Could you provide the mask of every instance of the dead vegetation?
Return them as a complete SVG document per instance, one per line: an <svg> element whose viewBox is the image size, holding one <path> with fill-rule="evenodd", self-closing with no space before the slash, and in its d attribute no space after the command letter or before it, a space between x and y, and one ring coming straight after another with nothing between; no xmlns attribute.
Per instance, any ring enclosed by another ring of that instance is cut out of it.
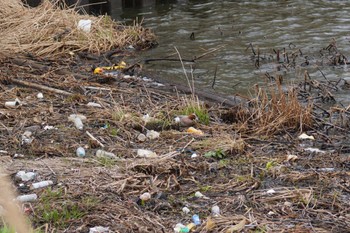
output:
<svg viewBox="0 0 350 233"><path fill-rule="evenodd" d="M50 58L61 56L71 56L70 54L76 52L85 51L93 53L98 53L126 47L130 45L140 49L148 48L154 46L156 42L155 37L149 30L142 27L137 23L133 26L126 26L114 21L108 16L103 16L97 17L79 14L72 8L61 9L56 3L46 0L39 6L35 8L29 8L24 6L21 0L3 0L0 12L0 27L1 33L0 38L2 46L0 51L8 56L12 54L21 53L30 54L33 56L46 56ZM92 25L90 33L78 29L78 22L83 19L88 19L92 20Z"/></svg>

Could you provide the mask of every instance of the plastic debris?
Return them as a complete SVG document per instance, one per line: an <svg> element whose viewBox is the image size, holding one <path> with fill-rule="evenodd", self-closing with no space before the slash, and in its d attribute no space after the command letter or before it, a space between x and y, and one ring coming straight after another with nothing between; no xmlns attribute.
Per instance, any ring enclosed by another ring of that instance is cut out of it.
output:
<svg viewBox="0 0 350 233"><path fill-rule="evenodd" d="M197 191L196 193L195 191L195 197L199 198L203 198L204 196L201 192Z"/></svg>
<svg viewBox="0 0 350 233"><path fill-rule="evenodd" d="M76 151L76 155L79 157L85 157L86 153L85 154L85 149L82 147L78 147Z"/></svg>
<svg viewBox="0 0 350 233"><path fill-rule="evenodd" d="M31 202L36 200L37 198L37 194L29 194L25 195L21 195L16 198L16 200L20 201L21 202Z"/></svg>
<svg viewBox="0 0 350 233"><path fill-rule="evenodd" d="M86 105L89 107L95 107L102 108L102 105L97 103L91 102L90 102Z"/></svg>
<svg viewBox="0 0 350 233"><path fill-rule="evenodd" d="M5 106L8 107L16 107L20 105L21 103L19 99L17 98L16 97L15 101L9 101L5 102Z"/></svg>
<svg viewBox="0 0 350 233"><path fill-rule="evenodd" d="M183 207L182 210L183 213L188 214L190 211L191 210L187 207Z"/></svg>
<svg viewBox="0 0 350 233"><path fill-rule="evenodd" d="M83 20L79 20L77 27L78 29L87 33L89 33L91 30L92 20L88 20L90 19L86 20L82 19Z"/></svg>
<svg viewBox="0 0 350 233"><path fill-rule="evenodd" d="M58 129L53 126L47 125L42 128L45 130L47 130Z"/></svg>
<svg viewBox="0 0 350 233"><path fill-rule="evenodd" d="M193 223L189 223L186 227L191 231L192 230L197 226Z"/></svg>
<svg viewBox="0 0 350 233"><path fill-rule="evenodd" d="M146 193L141 194L139 198L143 201L147 201L151 199L151 194L148 192L144 192Z"/></svg>
<svg viewBox="0 0 350 233"><path fill-rule="evenodd" d="M105 72L106 71L116 71L121 70L126 68L126 63L123 61L121 61L118 65L114 66L100 67L96 67L94 70L94 74L101 74Z"/></svg>
<svg viewBox="0 0 350 233"><path fill-rule="evenodd" d="M150 121L154 120L154 118L149 116L149 114L146 114L142 116L142 120L146 123L150 122Z"/></svg>
<svg viewBox="0 0 350 233"><path fill-rule="evenodd" d="M203 131L196 129L193 127L189 127L187 130L187 132L195 135L204 135Z"/></svg>
<svg viewBox="0 0 350 233"><path fill-rule="evenodd" d="M43 188L48 186L53 185L53 181L49 180L45 180L47 181L43 181L31 184L30 188L32 189L36 189Z"/></svg>
<svg viewBox="0 0 350 233"><path fill-rule="evenodd" d="M271 195L277 192L273 189L270 189L266 191L266 194Z"/></svg>
<svg viewBox="0 0 350 233"><path fill-rule="evenodd" d="M83 121L87 120L85 119L87 118L83 115L79 114L71 114L68 118L69 121L73 122L76 128L80 130L84 129L83 128Z"/></svg>
<svg viewBox="0 0 350 233"><path fill-rule="evenodd" d="M219 206L215 205L211 208L211 211L213 217L218 217L220 214L220 210Z"/></svg>
<svg viewBox="0 0 350 233"><path fill-rule="evenodd" d="M195 225L201 225L201 221L199 217L199 215L195 214L192 216L192 220Z"/></svg>
<svg viewBox="0 0 350 233"><path fill-rule="evenodd" d="M39 99L43 99L44 98L43 93L39 92L37 95L38 100Z"/></svg>
<svg viewBox="0 0 350 233"><path fill-rule="evenodd" d="M317 153L326 153L326 152L321 150L317 148L306 148L303 150L308 151L312 153L314 152Z"/></svg>
<svg viewBox="0 0 350 233"><path fill-rule="evenodd" d="M306 133L302 133L298 138L302 140L307 139L311 140L315 140L316 139L312 136L307 135Z"/></svg>
<svg viewBox="0 0 350 233"><path fill-rule="evenodd" d="M266 214L270 216L276 215L275 214L275 212L271 211L270 211Z"/></svg>
<svg viewBox="0 0 350 233"><path fill-rule="evenodd" d="M160 135L160 133L156 131L152 130L147 131L147 135L146 133L147 138L151 139L152 140L158 138Z"/></svg>
<svg viewBox="0 0 350 233"><path fill-rule="evenodd" d="M32 132L30 131L26 131L22 134L21 138L22 138L21 144L23 145L30 144L33 140L34 138L32 136Z"/></svg>
<svg viewBox="0 0 350 233"><path fill-rule="evenodd" d="M22 154L16 154L18 153L14 154L14 156L12 157L17 158L22 158L26 157Z"/></svg>
<svg viewBox="0 0 350 233"><path fill-rule="evenodd" d="M28 181L32 180L36 177L36 173L32 172L18 171L15 177L20 180L25 182Z"/></svg>
<svg viewBox="0 0 350 233"><path fill-rule="evenodd" d="M118 157L113 153L102 150L97 150L96 152L96 156L99 157L105 157L115 159Z"/></svg>
<svg viewBox="0 0 350 233"><path fill-rule="evenodd" d="M326 172L331 172L335 170L335 168L320 168L318 169L317 170L317 171Z"/></svg>
<svg viewBox="0 0 350 233"><path fill-rule="evenodd" d="M292 161L292 162L298 159L298 156L290 154L288 155L287 156L286 160L287 162Z"/></svg>
<svg viewBox="0 0 350 233"><path fill-rule="evenodd" d="M145 135L141 133L137 136L138 141L143 142L147 139L146 135Z"/></svg>
<svg viewBox="0 0 350 233"><path fill-rule="evenodd" d="M191 230L189 228L181 223L177 223L174 229L174 231L177 233L187 233Z"/></svg>
<svg viewBox="0 0 350 233"><path fill-rule="evenodd" d="M195 158L198 157L198 154L194 153L191 155L191 158Z"/></svg>
<svg viewBox="0 0 350 233"><path fill-rule="evenodd" d="M157 157L157 154L154 152L150 150L142 149L138 149L137 152L137 156L139 157L148 158L152 158Z"/></svg>
<svg viewBox="0 0 350 233"><path fill-rule="evenodd" d="M96 227L91 228L89 229L89 233L108 233L109 231L109 227L96 226Z"/></svg>

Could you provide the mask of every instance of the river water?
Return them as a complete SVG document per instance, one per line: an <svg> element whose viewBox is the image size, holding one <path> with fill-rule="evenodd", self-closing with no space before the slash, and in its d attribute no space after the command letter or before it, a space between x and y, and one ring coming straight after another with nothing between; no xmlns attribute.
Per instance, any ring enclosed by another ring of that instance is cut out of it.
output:
<svg viewBox="0 0 350 233"><path fill-rule="evenodd" d="M222 48L198 60L192 65L194 82L197 87L212 88L214 74L216 69L215 90L221 93L232 94L238 93L247 94L254 83L265 83L266 71L272 76L279 74L283 74L285 83L296 82L303 77L303 70L307 69L313 79L324 79L316 66L320 68L329 80L350 77L350 73L346 65L334 67L327 65L321 65L320 50L328 46L332 39L336 39L338 48L345 56L350 55L350 1L313 0L309 1L294 0L274 1L270 0L248 1L226 1L184 0L173 3L158 3L152 6L135 9L123 9L123 13L112 16L117 19L121 19L128 23L137 17L143 20L143 25L152 29L158 37L159 44L157 48L142 53L143 58L163 58L175 53L175 46L183 59L191 59L213 49L223 46ZM158 61L145 65L145 69L159 74L168 79L186 80L180 62ZM283 51L283 47L290 50L300 49L303 53L298 62L295 69L278 70L276 66L276 55L272 49ZM261 56L268 59L257 68L251 58L252 50L246 48L251 42L256 50L259 46ZM306 67L300 66L305 56L312 62ZM348 98L345 90L337 95L343 100ZM190 71L190 64L185 63L186 69ZM194 38L189 38L193 32ZM177 58L178 54L171 57Z"/></svg>

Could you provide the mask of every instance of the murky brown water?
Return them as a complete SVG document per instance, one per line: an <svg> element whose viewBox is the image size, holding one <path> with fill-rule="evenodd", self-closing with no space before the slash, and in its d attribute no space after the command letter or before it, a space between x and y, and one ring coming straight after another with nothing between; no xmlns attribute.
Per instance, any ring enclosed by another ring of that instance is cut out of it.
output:
<svg viewBox="0 0 350 233"><path fill-rule="evenodd" d="M211 1L199 0L195 1L185 0L171 4L163 4L159 3L153 6L136 9L124 9L123 14L113 15L118 19L122 18L129 21L137 16L144 19L144 25L153 29L159 38L159 46L155 49L143 53L144 58L159 58L164 57L175 52L174 47L178 49L184 59L200 55L208 50L224 45L225 47L214 53L199 60L194 66L194 76L197 86L211 87L216 65L217 71L215 89L228 94L237 92L246 93L249 88L257 82L263 82L266 71L275 76L277 72L274 60L257 69L251 59L251 50L246 50L249 43L259 47L262 54L272 54L272 48L279 49L288 48L290 43L301 49L310 60L320 60L319 50L327 46L334 37L337 41L338 48L343 52L345 56L350 55L350 1L323 1L319 0L303 1L299 0L293 1L275 1L269 0L261 1ZM170 79L184 79L183 71L179 62L159 62L146 65L146 69L153 70ZM335 67L323 66L322 69L328 79L333 80L342 77L350 77L350 72L346 66ZM300 69L304 69L297 66L298 73L293 70L283 73L287 79L294 80L301 75ZM313 78L323 79L320 72L312 65L307 68ZM194 32L195 40L190 39L190 34ZM346 92L340 94L341 98L346 98Z"/></svg>

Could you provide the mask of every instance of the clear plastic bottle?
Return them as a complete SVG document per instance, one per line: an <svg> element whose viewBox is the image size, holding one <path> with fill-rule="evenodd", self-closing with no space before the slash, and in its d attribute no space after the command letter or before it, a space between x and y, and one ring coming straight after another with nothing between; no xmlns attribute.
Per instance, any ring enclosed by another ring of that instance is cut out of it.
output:
<svg viewBox="0 0 350 233"><path fill-rule="evenodd" d="M29 194L27 195L22 195L17 197L16 199L21 202L31 202L36 200L37 198L37 194Z"/></svg>
<svg viewBox="0 0 350 233"><path fill-rule="evenodd" d="M53 181L49 180L45 180L47 181L36 182L38 183L33 183L30 188L32 189L36 189L43 188L48 186L53 185Z"/></svg>
<svg viewBox="0 0 350 233"><path fill-rule="evenodd" d="M118 157L113 153L102 150L97 150L96 152L96 156L99 157L105 157L114 159Z"/></svg>

